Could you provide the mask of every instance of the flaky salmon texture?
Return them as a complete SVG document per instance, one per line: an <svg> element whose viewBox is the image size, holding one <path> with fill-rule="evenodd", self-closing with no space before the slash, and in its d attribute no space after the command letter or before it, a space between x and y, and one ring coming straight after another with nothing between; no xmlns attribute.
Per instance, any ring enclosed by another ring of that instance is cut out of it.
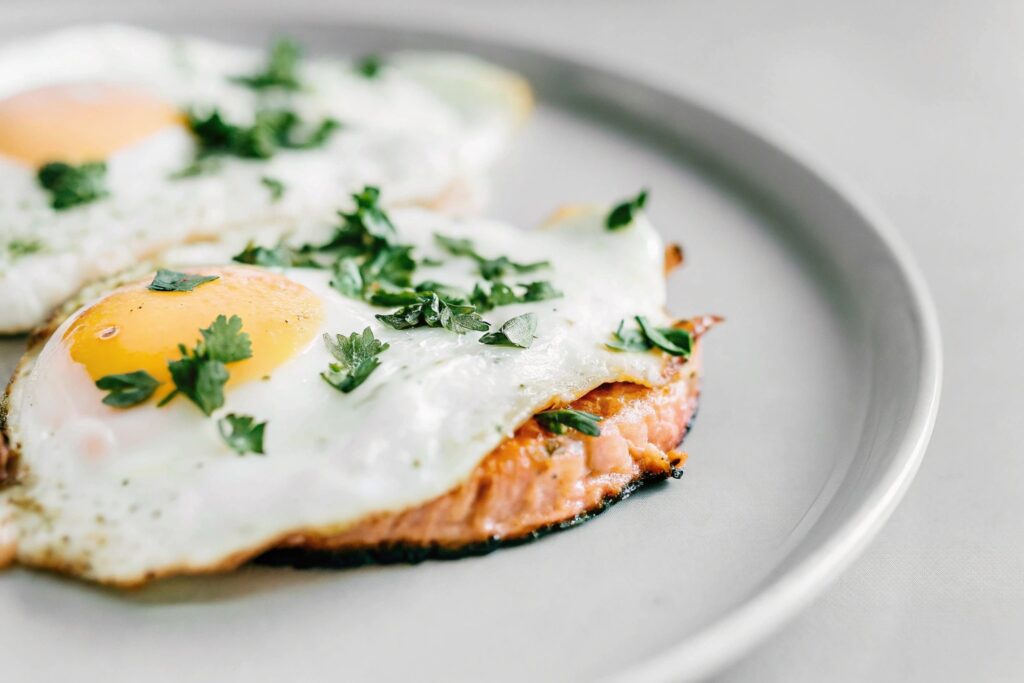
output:
<svg viewBox="0 0 1024 683"><path fill-rule="evenodd" d="M565 407L601 416L601 435L590 437L575 430L558 436L545 430L532 418L484 458L463 484L428 503L399 512L375 515L361 521L338 535L295 534L284 539L279 546L260 557L262 563L299 567L348 566L373 562L406 562L432 558L450 558L486 553L504 544L522 543L549 532L574 526L628 495L645 483L680 477L687 455L678 449L689 430L697 411L701 382L702 335L721 319L709 316L678 322L695 335L694 351L686 361L666 358L667 384L653 388L626 382L604 384Z"/></svg>

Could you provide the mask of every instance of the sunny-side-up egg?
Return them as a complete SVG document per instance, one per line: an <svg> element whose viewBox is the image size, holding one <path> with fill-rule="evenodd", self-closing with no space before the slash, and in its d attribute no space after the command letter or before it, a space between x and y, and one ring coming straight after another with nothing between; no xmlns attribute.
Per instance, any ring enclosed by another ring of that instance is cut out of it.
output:
<svg viewBox="0 0 1024 683"><path fill-rule="evenodd" d="M368 183L383 187L392 202L452 207L469 202L484 170L499 156L531 106L529 87L516 75L471 57L436 53L400 53L357 62L303 57L298 45L282 40L269 52L198 39L178 38L122 26L92 26L65 30L0 48L0 333L22 332L42 322L51 309L87 282L116 272L171 245L210 237L252 221L273 221L284 229L299 215L328 215L348 194Z"/></svg>
<svg viewBox="0 0 1024 683"><path fill-rule="evenodd" d="M228 569L298 531L336 533L370 514L417 506L456 487L514 429L541 409L572 400L608 381L632 381L653 387L667 381L657 354L615 351L606 346L621 320L644 314L659 325L667 324L662 242L641 212L619 230L606 229L604 210L577 208L541 229L526 231L492 221L446 218L419 208L392 211L393 235L380 215L365 214L361 232L338 253L352 254L367 235L389 234L387 247L415 258L410 280L443 295L434 327L399 302L392 288L375 288L369 278L401 279L399 273L363 268L362 290L347 268L210 265L211 251L202 252L205 265L185 265L188 249L164 273L150 273L106 292L95 292L47 337L36 342L20 366L9 390L6 432L13 456L13 484L0 493L0 538L6 537L8 554L24 564L56 569L105 583L132 585L157 576ZM499 282L514 296L473 311L444 303L477 286L494 298Z"/></svg>

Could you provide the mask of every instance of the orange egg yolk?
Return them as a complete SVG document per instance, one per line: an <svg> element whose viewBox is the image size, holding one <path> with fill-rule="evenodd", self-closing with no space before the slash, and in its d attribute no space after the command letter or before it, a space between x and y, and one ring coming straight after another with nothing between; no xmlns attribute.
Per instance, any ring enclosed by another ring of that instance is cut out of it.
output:
<svg viewBox="0 0 1024 683"><path fill-rule="evenodd" d="M166 127L185 123L182 113L171 105L143 91L128 87L108 84L60 84L23 92L0 101L0 155L16 159L34 167L57 161L78 164L105 160L113 153Z"/></svg>
<svg viewBox="0 0 1024 683"><path fill-rule="evenodd" d="M323 315L322 301L306 287L277 273L246 267L187 269L191 273L217 275L218 279L197 286L192 291L170 292L148 290L150 279L118 289L85 310L65 332L63 339L72 359L83 365L93 381L107 375L144 370L164 384L156 394L161 398L173 389L167 362L180 358L179 343L191 349L201 337L200 329L209 327L219 315L237 315L242 321L242 329L251 339L252 357L228 364L229 386L269 376L276 368L310 343L318 333Z"/></svg>

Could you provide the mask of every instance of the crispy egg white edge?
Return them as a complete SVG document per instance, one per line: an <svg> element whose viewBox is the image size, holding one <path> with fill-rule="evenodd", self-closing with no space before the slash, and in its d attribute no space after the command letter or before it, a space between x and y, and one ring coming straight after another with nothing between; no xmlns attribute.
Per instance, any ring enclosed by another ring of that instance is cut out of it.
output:
<svg viewBox="0 0 1024 683"><path fill-rule="evenodd" d="M112 442L110 456L100 462L84 461L33 428L36 402L62 400L73 410L79 400L99 403L101 394L80 377L70 382L75 370L58 342L74 315L23 363L10 389L8 433L19 448L22 483L0 494L10 527L16 528L18 561L61 569L104 583L130 584L166 574L200 572L236 563L292 532L338 531L366 515L419 505L457 486L488 453L535 412L555 402L569 401L605 382L626 379L652 385L663 382L658 355L611 352L603 346L619 319L643 312L665 323L661 242L644 217L626 231L604 231L601 212L584 211L552 228L525 233L496 223L458 222L410 209L394 216L404 238L432 255L431 232L473 237L483 253L506 253L517 259L551 258L555 269L538 275L566 292L566 298L496 309L485 316L495 324L528 310L539 314L538 339L529 350L479 345L477 333L458 336L444 330L393 331L372 319L380 309L341 297L327 286L324 272L286 270L329 303L324 327L331 333L357 331L368 325L392 347L381 356L382 364L365 384L347 396L334 391L317 376L330 360L319 338L272 374L270 381L246 383L229 391L223 412L246 412L268 421L265 456L235 456L220 442L214 421L180 398L159 411L151 405L120 411L100 407L103 418L68 427L102 431L110 425L145 436L128 453ZM467 263L456 261L427 275L464 283L471 279ZM79 385L67 396L57 381Z"/></svg>
<svg viewBox="0 0 1024 683"><path fill-rule="evenodd" d="M515 74L472 57L441 53L399 53L380 83L351 77L349 63L332 59L305 59L302 69L320 88L301 97L297 108L313 120L329 114L345 119L354 112L336 110L335 104L366 100L354 129L337 134L324 150L284 151L265 162L225 159L217 175L165 182L166 175L187 165L195 145L186 130L170 128L113 155L108 161L111 198L57 213L50 209L31 169L0 159L0 298L9 304L0 309L0 335L21 332L41 323L48 312L87 282L113 274L168 247L253 222L275 221L282 225L307 216L325 216L348 203L348 194L367 184L381 185L388 204L422 203L458 211L478 207L483 193L482 174L509 146L513 132L530 109L530 87ZM63 30L0 48L0 98L42 84L104 78L143 82L149 70L166 69L159 81L171 83L177 103L205 102L245 116L256 107L256 94L226 82L228 75L250 73L262 67L265 51L226 45L199 38L173 38L142 29L116 25L98 25ZM7 247L13 240L43 240L42 251L15 259ZM261 182L266 175L283 181L289 190L275 202ZM183 74L175 60L205 66ZM159 169L157 183L142 180L150 167ZM373 104L384 88L393 106ZM381 112L394 112L387 122Z"/></svg>

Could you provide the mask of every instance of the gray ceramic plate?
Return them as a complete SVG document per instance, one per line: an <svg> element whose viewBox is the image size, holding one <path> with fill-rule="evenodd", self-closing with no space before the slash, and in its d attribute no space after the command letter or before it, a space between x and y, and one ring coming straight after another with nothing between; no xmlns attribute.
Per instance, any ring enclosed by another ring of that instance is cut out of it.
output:
<svg viewBox="0 0 1024 683"><path fill-rule="evenodd" d="M539 92L539 110L495 180L493 214L530 225L563 201L612 201L645 186L651 188L651 214L666 238L685 244L688 266L672 279L670 305L676 314L720 313L729 321L707 339L707 377L701 413L686 447L691 456L684 479L644 491L581 528L481 558L339 572L302 572L251 567L226 577L172 581L127 596L20 569L0 575L0 634L7 680L181 681L203 679L262 681L339 679L571 680L596 678L676 679L700 676L734 658L812 598L852 559L883 523L913 478L931 428L940 384L939 334L928 296L905 250L884 222L832 179L736 119L698 102L561 58L466 39L346 25L163 21L156 27L259 43L282 29L322 51L362 52L403 46L447 47L481 54L525 72ZM49 25L26 16L2 27L3 38ZM1 346L3 372L12 366L20 341L6 341Z"/></svg>

